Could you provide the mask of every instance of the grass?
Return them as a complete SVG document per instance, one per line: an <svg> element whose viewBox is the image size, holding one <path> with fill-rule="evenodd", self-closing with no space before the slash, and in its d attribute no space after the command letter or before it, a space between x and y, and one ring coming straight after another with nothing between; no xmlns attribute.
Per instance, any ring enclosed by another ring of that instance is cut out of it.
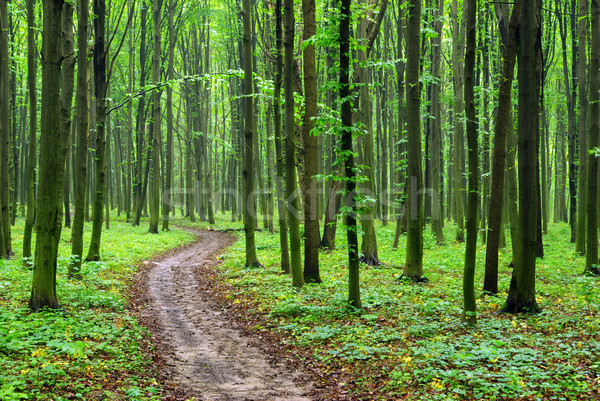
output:
<svg viewBox="0 0 600 401"><path fill-rule="evenodd" d="M148 234L146 225L135 227L113 218L110 229L103 232L101 254L103 261L83 264L82 281L68 281L65 275L70 253L70 229L63 229L60 243L57 279L57 292L63 311L31 314L26 307L30 292L32 271L24 266L21 255L23 222L18 220L12 232L13 248L16 253L13 259L0 261L0 388L0 400L34 399L39 400L91 399L113 400L117 399L138 400L160 399L160 384L153 378L147 331L139 325L134 315L128 308L128 295L133 277L142 261L192 239L191 235L179 229L157 235ZM85 226L84 243L88 243L91 226Z"/></svg>
<svg viewBox="0 0 600 401"><path fill-rule="evenodd" d="M298 291L292 289L290 277L280 273L278 233L257 232L257 252L264 269L244 268L244 233L238 233L240 240L223 255L224 263L219 267L221 276L230 286L229 300L233 304L243 304L259 322L254 328L257 332L274 331L283 342L292 347L330 390L355 399L373 400L520 399L545 400L600 399L600 283L598 278L583 276L584 258L575 255L574 246L569 243L569 227L564 224L551 224L549 234L544 237L546 258L537 260L537 300L543 312L536 315L509 315L496 313L505 301L510 279L510 245L500 253L499 297L481 294L485 246L478 243L476 276L478 325L471 329L462 323L462 275L464 259L464 245L450 241L439 247L429 229L425 233L424 267L429 283L401 284L396 280L402 273L406 244L403 236L397 250L393 249L393 227L376 224L380 259L387 264L382 267L361 266L361 291L364 309L358 312L347 305L347 260L344 231L338 230L336 251L320 253L320 266L323 283L307 285ZM233 226L229 217L218 215L218 222L210 227L220 229ZM455 238L455 228L447 225L445 231L446 239Z"/></svg>

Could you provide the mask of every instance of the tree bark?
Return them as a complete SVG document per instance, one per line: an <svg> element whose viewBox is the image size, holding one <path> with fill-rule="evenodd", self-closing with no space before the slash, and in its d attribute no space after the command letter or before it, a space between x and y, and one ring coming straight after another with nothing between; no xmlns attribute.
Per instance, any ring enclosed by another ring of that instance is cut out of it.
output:
<svg viewBox="0 0 600 401"><path fill-rule="evenodd" d="M587 152L588 148L587 143L589 119L588 118L588 110L589 104L588 100L586 67L588 26L588 18L581 17L588 14L588 0L579 0L578 15L578 35L579 40L578 51L577 78L579 85L579 162L577 208L577 219L576 252L581 255L584 255L586 251L586 204L587 190L586 186L587 182L587 162L588 157Z"/></svg>
<svg viewBox="0 0 600 401"><path fill-rule="evenodd" d="M94 0L93 7L93 11L95 16L94 23L95 44L94 45L94 83L96 99L96 139L95 160L96 174L91 237L86 261L96 261L100 260L100 248L102 228L104 217L104 208L106 165L105 161L106 139L105 131L106 113L106 61L105 38L105 29L106 5L105 0Z"/></svg>
<svg viewBox="0 0 600 401"><path fill-rule="evenodd" d="M503 61L498 98L498 105L494 137L493 162L488 224L488 235L487 239L484 281L483 291L493 294L498 294L498 251L502 226L502 200L504 191L506 146L506 139L509 128L508 124L512 121L511 114L512 103L511 94L516 58L516 33L520 11L520 4L514 4L507 29L508 33L503 48ZM500 23L505 19L501 18Z"/></svg>
<svg viewBox="0 0 600 401"><path fill-rule="evenodd" d="M519 257L514 261L515 265L508 296L503 311L510 313L518 313L522 312L535 313L539 311L535 296L535 279L538 195L536 180L536 166L537 154L536 127L539 123L539 105L540 77L538 59L541 43L540 27L537 18L537 11L536 0L523 0L517 36L519 45L518 53L519 101L518 125L519 207L519 230L520 250Z"/></svg>
<svg viewBox="0 0 600 401"><path fill-rule="evenodd" d="M474 82L475 65L477 0L467 0L466 41L465 64L465 96L466 128L468 148L469 172L467 206L467 217L466 226L467 232L463 284L464 311L463 318L468 324L476 324L476 306L474 285L476 256L478 212L479 202L479 196L478 121L475 109Z"/></svg>
<svg viewBox="0 0 600 401"><path fill-rule="evenodd" d="M422 225L423 217L421 147L420 96L419 74L420 54L419 50L420 34L421 0L409 0L406 42L406 97L407 119L407 171L408 175L407 230L407 247L406 262L403 275L415 281L423 281L423 238Z"/></svg>
<svg viewBox="0 0 600 401"><path fill-rule="evenodd" d="M36 205L35 200L35 189L34 185L35 177L35 169L37 162L37 96L36 85L37 77L36 54L37 48L35 38L35 29L36 31L34 8L35 0L27 0L27 22L28 28L27 32L28 54L27 56L28 74L29 116L28 151L26 173L26 190L27 208L25 220L23 239L23 261L24 265L31 264L31 252L32 232L34 221ZM0 253L4 252L0 247Z"/></svg>
<svg viewBox="0 0 600 401"><path fill-rule="evenodd" d="M169 231L169 215L171 211L173 179L172 177L173 171L173 121L172 88L169 84L167 87L167 97L166 101L167 115L166 161L165 178L165 192L163 196L162 213L163 211L162 231ZM172 81L174 77L174 56L176 39L174 29L174 20L175 6L173 0L169 0L168 7L168 26L169 38L167 76L167 81Z"/></svg>
<svg viewBox="0 0 600 401"><path fill-rule="evenodd" d="M152 151L152 181L150 205L150 211L149 232L155 234L159 233L160 199L161 188L160 179L160 150L161 126L161 106L160 101L161 93L159 89L154 89L152 99L153 121L153 129L151 141ZM162 0L153 0L152 6L153 18L153 32L154 42L152 64L152 80L156 86L160 81L161 62L160 58L161 54L161 25L160 27L161 16Z"/></svg>
<svg viewBox="0 0 600 401"><path fill-rule="evenodd" d="M304 85L305 107L302 129L302 133L304 148L304 181L303 185L304 199L304 281L308 283L321 283L318 252L320 235L319 228L318 200L319 196L317 175L318 171L318 160L317 137L312 131L314 127L314 120L317 116L317 86L315 56L315 45L310 42L316 34L316 11L315 0L302 0L303 20L303 41L310 43L303 50Z"/></svg>
<svg viewBox="0 0 600 401"><path fill-rule="evenodd" d="M284 170L284 162L282 146L281 107L281 87L283 71L283 37L282 14L282 0L276 0L275 6L276 60L276 67L274 79L274 121L276 160L276 170L277 174L276 181L277 199L279 226L280 245L281 253L281 268L284 273L291 273L290 257L289 252L287 213L285 205L285 194L283 186Z"/></svg>
<svg viewBox="0 0 600 401"><path fill-rule="evenodd" d="M596 149L600 144L600 35L600 6L598 0L591 0L590 6L591 20L590 68L589 114L589 150ZM585 272L598 275L600 272L598 256L598 196L597 192L598 184L598 158L594 152L590 152L588 156L587 197L587 248Z"/></svg>
<svg viewBox="0 0 600 401"><path fill-rule="evenodd" d="M244 179L244 225L246 244L246 266L261 266L257 259L255 242L256 210L254 188L254 141L255 129L253 107L253 77L252 54L251 21L251 11L250 0L243 0L243 9L242 13L243 21L243 53L244 75L244 89L245 93L244 110L245 119L244 130L244 147L245 151L243 175Z"/></svg>
<svg viewBox="0 0 600 401"><path fill-rule="evenodd" d="M350 39L351 0L341 0L340 19L340 67L339 82L341 105L342 133L340 148L341 152L340 156L344 161L344 166L346 182L345 203L346 208L345 217L347 236L349 263L348 269L349 273L349 292L348 301L354 308L361 308L359 268L359 258L356 213L356 188L354 158L352 147L352 105L349 76L350 70Z"/></svg>
<svg viewBox="0 0 600 401"><path fill-rule="evenodd" d="M31 296L29 302L29 308L36 312L46 307L54 309L59 307L56 293L56 276L58 249L58 243L62 227L62 196L67 138L61 130L60 123L60 74L62 57L61 46L61 12L64 0L43 0L42 82L42 101L40 155L40 174L38 198L38 212L36 222L36 245Z"/></svg>

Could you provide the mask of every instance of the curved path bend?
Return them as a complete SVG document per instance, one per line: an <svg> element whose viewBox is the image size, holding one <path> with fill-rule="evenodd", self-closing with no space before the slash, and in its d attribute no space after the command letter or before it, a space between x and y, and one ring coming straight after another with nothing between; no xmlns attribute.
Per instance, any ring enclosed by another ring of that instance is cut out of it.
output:
<svg viewBox="0 0 600 401"><path fill-rule="evenodd" d="M274 363L265 350L259 347L233 323L211 299L211 294L202 288L198 271L203 267L216 265L218 253L235 241L231 235L213 231L191 230L198 238L191 244L151 264L143 277L145 305L141 311L142 319L156 338L161 342L161 357L165 362L161 372L186 399L230 401L255 400L308 401L308 389L298 385L300 372L293 372L282 362Z"/></svg>

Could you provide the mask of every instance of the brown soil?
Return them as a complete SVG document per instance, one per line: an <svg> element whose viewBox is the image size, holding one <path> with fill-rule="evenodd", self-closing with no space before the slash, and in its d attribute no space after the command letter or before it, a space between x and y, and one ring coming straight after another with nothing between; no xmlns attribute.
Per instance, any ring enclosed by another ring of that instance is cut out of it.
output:
<svg viewBox="0 0 600 401"><path fill-rule="evenodd" d="M165 399L176 400L194 399L199 400L309 400L310 386L299 385L301 378L306 376L281 358L268 341L262 343L257 335L244 329L217 300L218 295L211 286L210 272L212 267L218 264L218 254L236 240L232 235L212 231L190 230L198 236L195 242L147 264L138 283L138 297L133 302L138 304L137 309L142 322L152 333L157 352L155 364L166 390Z"/></svg>

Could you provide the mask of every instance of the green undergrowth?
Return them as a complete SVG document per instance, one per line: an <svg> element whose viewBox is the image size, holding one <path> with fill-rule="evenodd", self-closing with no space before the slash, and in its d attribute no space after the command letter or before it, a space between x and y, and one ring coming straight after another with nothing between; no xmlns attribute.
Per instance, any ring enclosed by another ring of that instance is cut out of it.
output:
<svg viewBox="0 0 600 401"><path fill-rule="evenodd" d="M392 248L394 227L376 222L379 256L386 264L380 267L361 266L361 292L364 309L360 311L349 308L347 301L347 258L344 232L338 228L336 251L320 253L320 267L323 283L307 285L298 291L292 289L291 278L280 273L279 235L263 231L256 233L257 252L264 268L245 268L243 232L238 233L240 240L223 254L224 263L218 269L232 288L231 303L246 302L256 316L265 316L266 324L257 325L256 330L263 330L267 327L282 334L285 342L301 348L303 356L325 382L333 383L356 399L400 399L423 400L467 399L502 400L506 399L563 400L600 398L600 282L598 278L583 276L584 258L575 255L567 224L550 225L550 234L544 237L545 258L537 260L537 300L543 312L536 315L510 315L497 313L505 301L510 279L510 246L500 251L499 296L488 296L481 294L485 248L479 237L476 276L478 325L471 329L462 323L462 275L464 259L464 245L450 241L439 247L429 229L424 234L424 267L428 283L411 284L398 281L405 258L406 238L402 236L398 250ZM220 216L213 228L234 227L228 217ZM445 229L446 239L455 238L455 228L448 224Z"/></svg>
<svg viewBox="0 0 600 401"><path fill-rule="evenodd" d="M33 314L28 311L27 304L30 292L32 271L30 267L24 267L21 255L23 222L18 220L12 232L14 255L13 260L0 260L0 376L0 400L122 399L135 400L159 399L159 384L145 372L151 371L147 342L148 334L139 324L127 306L131 281L141 262L169 249L191 241L192 235L178 229L153 235L147 233L147 223L138 228L113 219L110 230L104 230L102 235L101 262L91 262L82 264L82 281L68 280L65 276L70 253L70 229L63 229L60 243L57 273L57 291L62 310ZM84 244L88 244L91 226L85 226Z"/></svg>

